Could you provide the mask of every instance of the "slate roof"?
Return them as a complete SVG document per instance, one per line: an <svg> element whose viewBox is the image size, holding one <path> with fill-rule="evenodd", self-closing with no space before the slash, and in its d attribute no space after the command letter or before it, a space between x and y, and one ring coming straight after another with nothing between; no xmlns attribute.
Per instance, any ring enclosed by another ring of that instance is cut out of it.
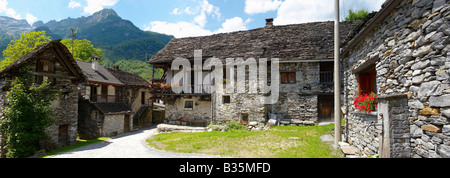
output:
<svg viewBox="0 0 450 178"><path fill-rule="evenodd" d="M147 87L151 84L145 80L138 75L123 71L109 68L107 70L113 75L121 82L125 85L128 86Z"/></svg>
<svg viewBox="0 0 450 178"><path fill-rule="evenodd" d="M124 114L128 114L132 113L132 109L128 106L122 103L92 103L99 111L106 115Z"/></svg>
<svg viewBox="0 0 450 178"><path fill-rule="evenodd" d="M246 59L253 57L257 59L262 58L278 58L282 61L289 60L331 59L334 58L334 21L328 21L326 22L319 22L279 26L275 26L267 28L261 28L252 30L218 34L210 36L183 38L171 40L165 47L151 58L149 63L154 64L162 64L170 62L179 57L189 59L194 59L194 50L202 49L203 59L211 57L216 57L222 60L229 58L236 58L240 57ZM341 40L344 41L349 34L353 32L353 28L359 25L361 21L353 22L341 22L340 26Z"/></svg>
<svg viewBox="0 0 450 178"><path fill-rule="evenodd" d="M109 84L123 86L124 84L120 81L104 67L100 65L98 67L98 71L94 71L92 68L92 63L84 62L85 61L76 60L77 63L83 72L87 77L88 82L95 83L105 84Z"/></svg>
<svg viewBox="0 0 450 178"><path fill-rule="evenodd" d="M30 61L35 59L39 57L39 55L45 52L49 52L50 49L53 48L56 50L52 51L58 54L56 55L61 57L62 58L58 58L62 64L63 65L65 65L65 62L61 60L66 60L70 66L66 66L71 70L73 69L72 74L74 74L76 78L77 77L79 82L83 82L86 78L86 77L81 70L76 61L73 57L72 55L67 48L61 43L59 42L62 40L55 40L50 42L49 42L38 47L32 51L27 54L23 56L0 71L0 76L12 70L17 70L25 65ZM60 52L61 54L58 53Z"/></svg>

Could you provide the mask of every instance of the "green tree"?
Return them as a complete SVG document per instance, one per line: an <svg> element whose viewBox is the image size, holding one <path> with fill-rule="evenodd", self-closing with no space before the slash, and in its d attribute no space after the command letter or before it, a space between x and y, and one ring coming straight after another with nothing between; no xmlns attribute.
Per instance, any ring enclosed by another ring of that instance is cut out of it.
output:
<svg viewBox="0 0 450 178"><path fill-rule="evenodd" d="M345 21L353 21L366 19L364 18L369 14L367 9L362 9L358 11L351 9L350 8L348 16L345 19Z"/></svg>
<svg viewBox="0 0 450 178"><path fill-rule="evenodd" d="M4 69L6 67L10 64L14 62L24 55L25 55L32 51L38 47L51 41L50 37L49 37L45 35L45 31L40 31L42 32L33 32L23 33L19 39L11 41L11 42L8 46L3 52L3 56L5 56L5 60L1 61L0 62L0 70Z"/></svg>
<svg viewBox="0 0 450 178"><path fill-rule="evenodd" d="M96 55L102 58L102 53L101 49L94 48L94 45L89 41L85 39L81 40L74 40L73 46L74 48L73 53L74 58L80 60L87 62L92 62L91 59L92 55ZM72 54L72 40L70 39L65 39L60 42L65 45L69 50Z"/></svg>
<svg viewBox="0 0 450 178"><path fill-rule="evenodd" d="M6 137L6 147L8 150L7 157L14 158L20 158L29 157L40 149L39 141L46 139L45 129L53 124L51 103L57 96L54 91L50 91L50 82L45 82L39 86L32 82L31 69L27 67L20 71L21 75L12 83L12 88L7 93L7 105L3 112L3 118L0 119L0 130Z"/></svg>

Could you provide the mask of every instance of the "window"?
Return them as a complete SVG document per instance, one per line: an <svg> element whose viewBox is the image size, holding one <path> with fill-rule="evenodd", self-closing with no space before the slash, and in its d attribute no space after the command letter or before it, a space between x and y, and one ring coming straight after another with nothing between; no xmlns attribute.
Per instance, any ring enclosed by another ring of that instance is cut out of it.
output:
<svg viewBox="0 0 450 178"><path fill-rule="evenodd" d="M186 100L184 104L184 110L194 110L194 101L192 100Z"/></svg>
<svg viewBox="0 0 450 178"><path fill-rule="evenodd" d="M230 104L231 102L231 97L229 96L223 96L223 104Z"/></svg>
<svg viewBox="0 0 450 178"><path fill-rule="evenodd" d="M281 84L295 84L296 82L296 72L281 72L280 75Z"/></svg>
<svg viewBox="0 0 450 178"><path fill-rule="evenodd" d="M325 84L330 84L334 83L333 78L334 80L334 75L333 77L334 71L333 73L334 67L334 63L332 62L323 62L321 63L320 64L320 83Z"/></svg>
<svg viewBox="0 0 450 178"><path fill-rule="evenodd" d="M372 92L377 93L376 88L376 72L375 67L372 67L360 73L359 74L358 78L359 88L359 95L369 94Z"/></svg>
<svg viewBox="0 0 450 178"><path fill-rule="evenodd" d="M249 120L249 114L242 114L241 117L241 124L247 125Z"/></svg>
<svg viewBox="0 0 450 178"><path fill-rule="evenodd" d="M54 74L55 72L54 66L55 66L53 61L48 60L44 60L42 59L38 61L38 65L37 70L38 73L45 73ZM41 84L45 81L49 81L53 84L55 83L55 79L47 76L43 76L39 75L38 77L37 75L36 82L37 84Z"/></svg>

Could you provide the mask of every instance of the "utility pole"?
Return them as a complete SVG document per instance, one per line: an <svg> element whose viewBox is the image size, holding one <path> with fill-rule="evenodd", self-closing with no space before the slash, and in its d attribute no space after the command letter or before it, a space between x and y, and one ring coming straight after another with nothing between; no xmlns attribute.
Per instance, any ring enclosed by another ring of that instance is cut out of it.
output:
<svg viewBox="0 0 450 178"><path fill-rule="evenodd" d="M334 36L335 40L334 67L334 94L335 94L334 98L334 102L335 108L334 106L335 126L335 148L337 149L341 140L341 105L340 100L341 102L341 98L340 65L340 38L339 27L340 19L339 0L335 0L335 25Z"/></svg>
<svg viewBox="0 0 450 178"><path fill-rule="evenodd" d="M72 55L74 55L74 38L77 38L75 36L75 32L76 30L72 28L70 29L71 31L70 35L72 36Z"/></svg>

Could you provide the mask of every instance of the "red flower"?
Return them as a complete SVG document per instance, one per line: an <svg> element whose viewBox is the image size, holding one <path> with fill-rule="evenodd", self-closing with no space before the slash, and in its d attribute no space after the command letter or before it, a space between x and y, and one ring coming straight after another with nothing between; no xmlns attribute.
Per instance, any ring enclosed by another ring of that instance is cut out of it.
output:
<svg viewBox="0 0 450 178"><path fill-rule="evenodd" d="M373 93L361 95L355 98L353 103L356 109L357 108L359 110L371 113L372 112L378 107L377 100L378 95L372 92Z"/></svg>

